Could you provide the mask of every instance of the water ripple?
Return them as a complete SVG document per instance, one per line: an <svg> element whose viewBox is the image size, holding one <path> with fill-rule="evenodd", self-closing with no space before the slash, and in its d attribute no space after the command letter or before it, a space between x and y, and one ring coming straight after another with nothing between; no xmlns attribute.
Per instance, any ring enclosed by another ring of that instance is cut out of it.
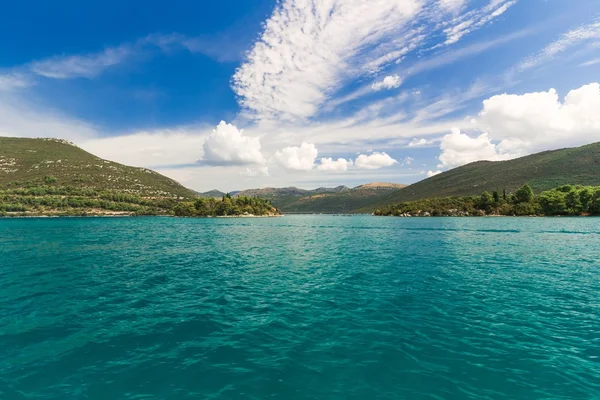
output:
<svg viewBox="0 0 600 400"><path fill-rule="evenodd" d="M60 219L0 220L0 388L1 399L399 399L600 399L600 272L597 219L436 218L427 219L315 216L293 216L284 218L247 220L141 218L137 219Z"/></svg>

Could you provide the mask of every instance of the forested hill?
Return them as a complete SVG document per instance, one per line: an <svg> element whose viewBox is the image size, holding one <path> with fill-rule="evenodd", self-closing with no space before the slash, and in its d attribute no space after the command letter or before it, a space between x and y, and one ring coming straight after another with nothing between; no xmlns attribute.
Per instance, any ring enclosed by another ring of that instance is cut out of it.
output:
<svg viewBox="0 0 600 400"><path fill-rule="evenodd" d="M596 186L600 185L600 142L580 147L556 150L539 153L507 161L496 162L484 161L477 162L456 168L408 186L385 197L360 210L364 212L369 212L384 206L409 201L434 198L478 195L485 191L494 191L512 193L527 182L536 193L568 184L573 185Z"/></svg>
<svg viewBox="0 0 600 400"><path fill-rule="evenodd" d="M85 189L117 191L145 197L168 197L191 198L197 197L196 193L184 187L175 181L149 169L131 167L99 158L64 140L50 139L5 138L0 136L0 188L15 188L48 185Z"/></svg>

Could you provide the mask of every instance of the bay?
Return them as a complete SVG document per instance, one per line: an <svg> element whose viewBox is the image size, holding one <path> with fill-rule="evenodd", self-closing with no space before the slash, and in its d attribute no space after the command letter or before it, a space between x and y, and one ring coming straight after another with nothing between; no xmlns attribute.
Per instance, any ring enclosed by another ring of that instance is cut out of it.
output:
<svg viewBox="0 0 600 400"><path fill-rule="evenodd" d="M0 399L554 399L600 399L600 220L589 218L391 218L308 215L258 219L101 218L0 219Z"/></svg>

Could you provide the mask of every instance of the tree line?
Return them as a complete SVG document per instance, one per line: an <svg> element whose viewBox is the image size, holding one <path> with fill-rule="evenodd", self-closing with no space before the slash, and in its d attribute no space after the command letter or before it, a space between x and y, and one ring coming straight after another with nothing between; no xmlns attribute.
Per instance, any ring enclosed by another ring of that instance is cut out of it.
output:
<svg viewBox="0 0 600 400"><path fill-rule="evenodd" d="M173 210L175 216L198 217L218 216L263 215L272 215L280 213L273 207L270 201L254 197L249 197L243 196L235 198L229 194L225 194L221 199L215 198L199 198L194 201L187 201L178 203Z"/></svg>
<svg viewBox="0 0 600 400"><path fill-rule="evenodd" d="M474 216L495 215L518 216L555 216L600 215L600 187L588 186L563 185L536 195L530 185L526 184L513 193L507 195L506 191L483 192L480 196L472 196L426 199L401 203L376 210L374 215L397 216Z"/></svg>
<svg viewBox="0 0 600 400"><path fill-rule="evenodd" d="M228 194L221 199L207 198L199 198L193 201L189 200L178 200L171 197L142 197L134 194L108 190L98 190L86 188L77 188L66 186L55 186L43 185L23 188L16 188L0 189L0 216L27 215L80 215L101 214L105 212L115 212L136 215L213 216L229 216L250 214L257 215L277 214L278 212L269 201L247 197L233 198Z"/></svg>

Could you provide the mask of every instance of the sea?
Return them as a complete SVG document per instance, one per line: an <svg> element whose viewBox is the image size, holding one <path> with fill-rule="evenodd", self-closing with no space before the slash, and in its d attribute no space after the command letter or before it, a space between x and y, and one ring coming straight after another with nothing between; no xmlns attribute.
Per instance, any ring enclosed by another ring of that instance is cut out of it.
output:
<svg viewBox="0 0 600 400"><path fill-rule="evenodd" d="M383 399L600 399L600 218L405 218L358 216L300 215L279 218L193 219L159 217L119 218L52 218L0 219L0 400L39 399L288 399L376 400Z"/></svg>

